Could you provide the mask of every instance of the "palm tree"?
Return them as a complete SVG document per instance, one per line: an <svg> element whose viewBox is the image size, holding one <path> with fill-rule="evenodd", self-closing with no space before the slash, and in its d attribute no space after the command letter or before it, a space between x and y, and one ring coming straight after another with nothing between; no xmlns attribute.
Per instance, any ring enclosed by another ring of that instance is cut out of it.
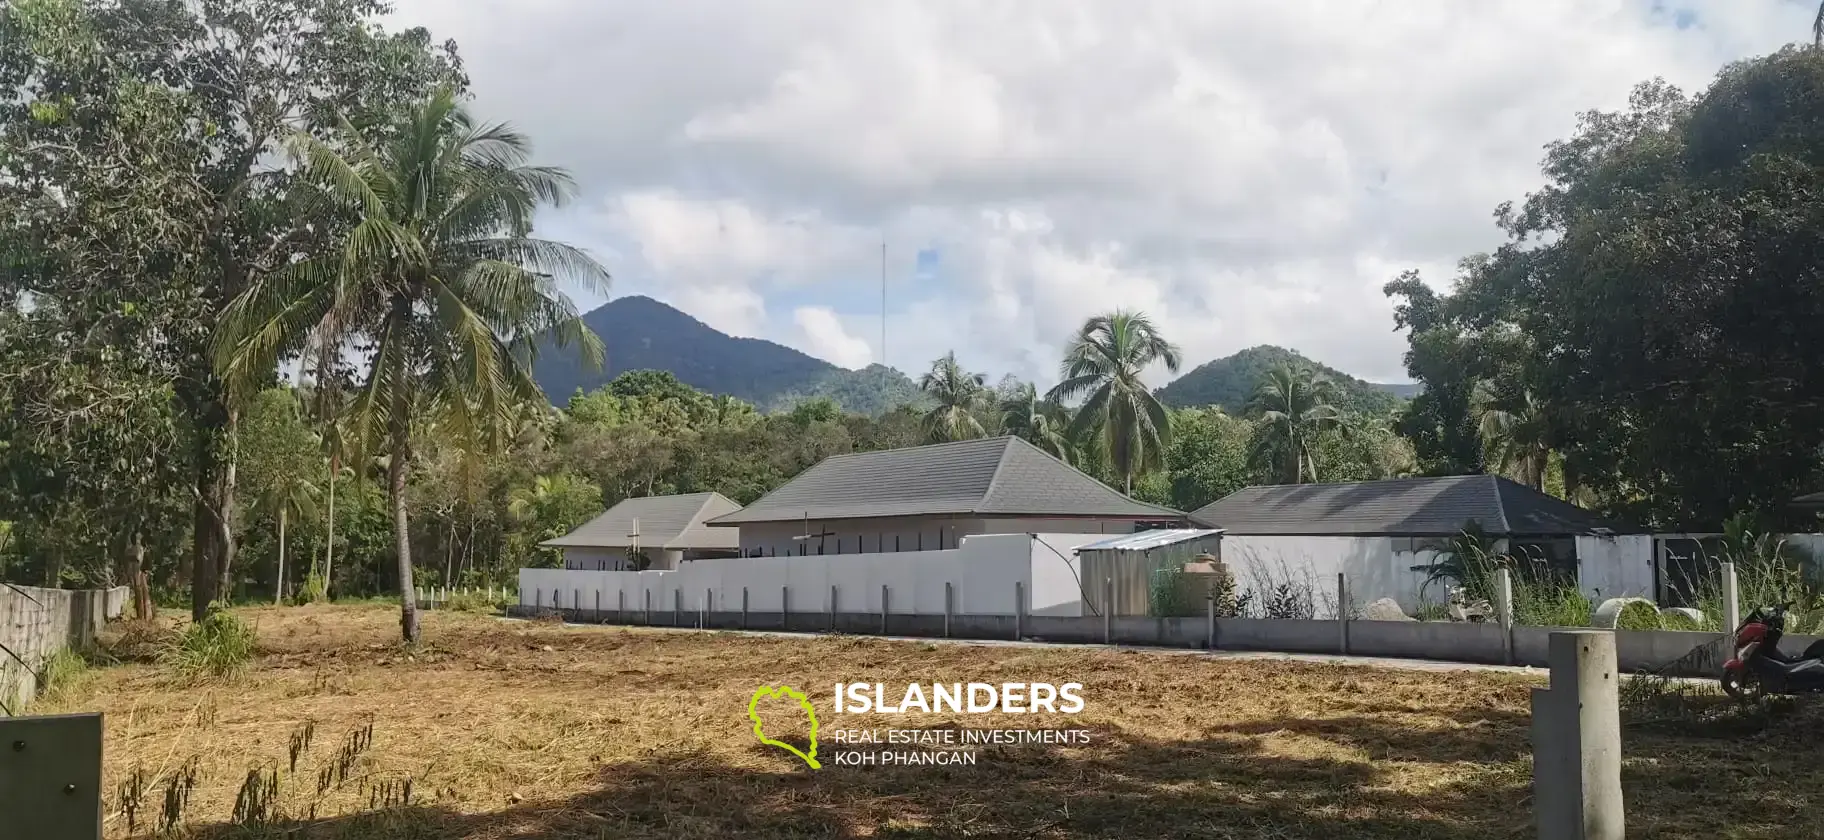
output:
<svg viewBox="0 0 1824 840"><path fill-rule="evenodd" d="M1285 483L1295 484L1318 480L1313 450L1324 435L1345 431L1343 414L1329 402L1331 382L1308 368L1279 365L1269 371L1258 385L1249 407L1259 414L1261 424L1253 441L1250 462L1255 468L1267 468Z"/></svg>
<svg viewBox="0 0 1824 840"><path fill-rule="evenodd" d="M1477 388L1472 405L1489 463L1498 470L1511 474L1519 481L1534 489L1543 489L1551 453L1549 442L1551 433L1545 407L1529 389L1517 387L1496 387L1484 385Z"/></svg>
<svg viewBox="0 0 1824 840"><path fill-rule="evenodd" d="M414 414L435 414L444 433L472 439L483 436L518 403L547 401L529 371L538 341L579 346L586 363L601 364L602 342L582 324L574 305L556 284L561 275L605 293L608 273L579 248L531 236L533 214L541 204L561 204L574 193L574 182L563 170L527 165L529 141L507 125L475 123L447 88L405 114L375 143L344 119L328 141L300 133L291 140L290 152L323 201L348 213L354 225L331 254L313 256L256 279L223 311L216 346L218 369L231 380L269 375L281 356L299 351L326 330L356 341L365 352L364 373L349 414L354 438L384 442L401 596L401 630L408 644L418 639L406 495Z"/></svg>
<svg viewBox="0 0 1824 840"><path fill-rule="evenodd" d="M1004 398L998 406L1001 430L1006 434L1019 437L1060 459L1068 463L1072 460L1071 442L1068 433L1070 419L1063 407L1042 398L1031 383L1021 383L1018 389Z"/></svg>
<svg viewBox="0 0 1824 840"><path fill-rule="evenodd" d="M1170 434L1169 413L1140 378L1145 368L1161 361L1169 372L1177 373L1182 358L1179 348L1162 337L1145 313L1118 311L1088 319L1067 347L1062 364L1062 381L1047 393L1049 399L1062 403L1084 398L1071 425L1071 437L1081 441L1097 435L1113 469L1122 477L1125 491L1131 494L1134 476L1161 465Z"/></svg>
<svg viewBox="0 0 1824 840"><path fill-rule="evenodd" d="M320 489L304 475L293 471L273 477L259 499L259 507L278 521L277 568L275 584L275 605L283 602L286 577L285 567L287 547L287 532L290 516L294 511L301 517L309 518L315 515L315 502Z"/></svg>
<svg viewBox="0 0 1824 840"><path fill-rule="evenodd" d="M919 388L936 402L935 406L923 416L922 422L928 436L933 443L985 437L986 431L975 413L989 395L984 374L962 370L952 350L933 362L931 369L920 378Z"/></svg>

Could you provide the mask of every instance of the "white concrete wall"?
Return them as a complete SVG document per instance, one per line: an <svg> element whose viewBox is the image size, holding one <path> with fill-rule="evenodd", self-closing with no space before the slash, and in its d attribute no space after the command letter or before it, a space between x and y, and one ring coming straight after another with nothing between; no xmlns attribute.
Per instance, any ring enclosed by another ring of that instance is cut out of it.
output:
<svg viewBox="0 0 1824 840"><path fill-rule="evenodd" d="M943 614L946 582L952 584L953 614L1012 615L1016 609L1016 584L1026 592L1033 614L1081 615L1081 600L1070 561L1071 549L1100 537L1092 534L1042 535L1043 544L1023 533L965 536L961 548L938 551L780 557L720 558L694 560L675 570L637 572L524 569L520 570L520 604L528 606L644 610L669 611L679 604L687 611L700 610L708 597L711 611L739 611L744 588L749 611L779 611L786 597L792 612L827 611L834 585L840 612L879 612L883 585L888 587L888 610L895 614Z"/></svg>
<svg viewBox="0 0 1824 840"><path fill-rule="evenodd" d="M1256 604L1266 595L1259 588L1288 580L1298 584L1309 582L1314 590L1313 599L1318 619L1333 618L1337 575L1348 575L1351 601L1357 608L1379 598L1391 598L1409 612L1418 608L1427 572L1411 570L1415 566L1427 566L1434 562L1437 551L1394 551L1392 537L1287 536L1247 536L1223 535L1222 560L1236 577L1239 591L1255 591ZM1443 602L1445 594L1440 586L1425 594L1432 602Z"/></svg>
<svg viewBox="0 0 1824 840"><path fill-rule="evenodd" d="M1125 534L1134 532L1133 521L1086 519L993 519L930 517L885 518L809 521L809 533L830 533L827 537L810 540L793 539L806 533L807 522L758 523L739 526L742 552L784 556L789 554L817 553L820 541L826 554L885 553L956 548L963 537L975 535L1037 533Z"/></svg>
<svg viewBox="0 0 1824 840"><path fill-rule="evenodd" d="M1028 614L1038 616L1080 616L1085 614L1085 600L1081 582L1081 565L1074 549L1105 538L1102 534L1080 533L1036 533L1037 539L1029 540L1031 560L1031 591L1028 598Z"/></svg>
<svg viewBox="0 0 1824 840"><path fill-rule="evenodd" d="M1576 536L1579 586L1584 595L1594 600L1622 597L1639 597L1655 599L1655 544L1652 535L1622 535L1612 537Z"/></svg>

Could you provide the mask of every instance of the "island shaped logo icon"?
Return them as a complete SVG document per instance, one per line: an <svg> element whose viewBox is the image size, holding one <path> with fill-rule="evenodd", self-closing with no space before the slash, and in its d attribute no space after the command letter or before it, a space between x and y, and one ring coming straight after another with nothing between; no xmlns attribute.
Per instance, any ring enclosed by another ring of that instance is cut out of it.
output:
<svg viewBox="0 0 1824 840"><path fill-rule="evenodd" d="M811 769L821 769L821 764L816 760L818 723L815 711L808 697L803 693L789 686L760 686L751 697L747 713L755 735L762 744L783 749L804 760ZM807 751L801 751L791 744L767 737L758 712L758 705L762 699L784 698L796 701L808 717L809 730Z"/></svg>

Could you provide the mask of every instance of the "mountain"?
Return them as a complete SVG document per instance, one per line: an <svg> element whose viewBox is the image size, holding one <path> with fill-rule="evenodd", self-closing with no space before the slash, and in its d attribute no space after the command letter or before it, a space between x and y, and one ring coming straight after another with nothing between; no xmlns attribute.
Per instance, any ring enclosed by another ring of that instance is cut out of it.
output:
<svg viewBox="0 0 1824 840"><path fill-rule="evenodd" d="M1424 389L1423 383L1369 383L1374 387L1384 391L1402 399L1411 399L1422 393Z"/></svg>
<svg viewBox="0 0 1824 840"><path fill-rule="evenodd" d="M1246 406L1263 376L1271 369L1282 364L1310 367L1328 376L1339 388L1339 407L1360 412L1381 414L1392 410L1422 387L1417 385L1384 385L1365 382L1309 359L1293 351L1270 345L1261 345L1199 366L1154 392L1161 401L1172 407L1219 406L1232 413L1240 413Z"/></svg>
<svg viewBox="0 0 1824 840"><path fill-rule="evenodd" d="M575 351L543 347L532 373L551 400L561 405L577 390L593 391L626 371L649 369L669 371L683 382L705 392L739 398L766 410L783 409L804 398L829 397L853 413L881 414L907 402L918 403L923 396L912 381L897 371L876 364L858 372L847 370L788 347L765 340L729 336L670 306L642 295L615 299L583 316L584 324L601 337L606 347L606 362L599 372L585 369Z"/></svg>

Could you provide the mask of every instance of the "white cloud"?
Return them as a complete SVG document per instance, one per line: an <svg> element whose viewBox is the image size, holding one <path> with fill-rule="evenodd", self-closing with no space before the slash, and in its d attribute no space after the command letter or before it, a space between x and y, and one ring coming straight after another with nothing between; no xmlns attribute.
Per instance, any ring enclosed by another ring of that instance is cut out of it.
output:
<svg viewBox="0 0 1824 840"><path fill-rule="evenodd" d="M858 369L868 366L873 358L873 351L867 342L848 333L837 314L827 307L809 306L794 309L794 321L801 331L805 349L810 353L845 368Z"/></svg>
<svg viewBox="0 0 1824 840"><path fill-rule="evenodd" d="M586 193L584 203L551 219L567 236L608 256L622 292L650 292L725 330L775 339L835 360L861 358L858 345L803 326L802 311L865 313L878 304L880 242L889 242L889 344L869 356L914 371L949 348L978 370L1053 378L1058 350L1084 315L1119 307L1148 310L1195 364L1255 343L1282 343L1362 377L1400 378L1402 345L1379 287L1405 267L1422 267L1440 284L1457 258L1498 244L1491 209L1538 186L1542 146L1573 131L1578 110L1621 107L1632 85L1655 76L1698 89L1725 63L1807 37L1814 7L1788 0L1242 0L1236 2L1060 0L758 0L736 4L703 0L401 0L397 19L459 40L484 116L512 120L538 141L541 160L572 168ZM913 254L927 246L942 252L937 278L914 277ZM769 321L767 310L795 313L790 323Z"/></svg>

